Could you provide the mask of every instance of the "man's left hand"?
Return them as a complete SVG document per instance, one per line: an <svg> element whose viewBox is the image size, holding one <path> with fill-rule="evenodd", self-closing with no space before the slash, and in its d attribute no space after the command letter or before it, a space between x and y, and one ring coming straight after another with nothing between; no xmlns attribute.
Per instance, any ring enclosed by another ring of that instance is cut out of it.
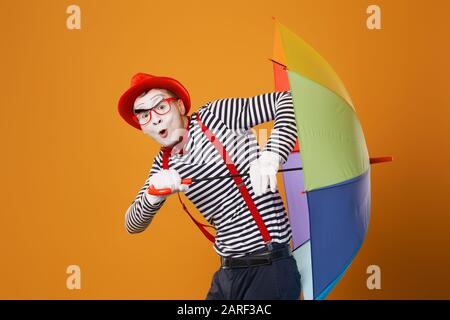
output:
<svg viewBox="0 0 450 320"><path fill-rule="evenodd" d="M254 160L250 165L250 180L254 191L256 196L259 196L269 191L276 192L276 185L277 181L276 176L279 166L280 160L280 156L274 152L266 151L262 151L258 159Z"/></svg>

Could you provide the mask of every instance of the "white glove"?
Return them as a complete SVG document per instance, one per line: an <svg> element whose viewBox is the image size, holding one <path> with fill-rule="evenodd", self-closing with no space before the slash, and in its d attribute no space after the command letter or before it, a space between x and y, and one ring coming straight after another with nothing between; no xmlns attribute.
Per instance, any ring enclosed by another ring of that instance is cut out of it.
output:
<svg viewBox="0 0 450 320"><path fill-rule="evenodd" d="M152 185L157 189L164 188L169 188L173 191L171 194L175 193L179 191L183 192L187 191L189 186L181 183L181 178L177 171L173 169L169 169L167 170L163 169L163 170L153 175L149 179L149 186ZM158 203L165 199L168 195L161 196L149 194L147 190L145 193L148 201L152 204Z"/></svg>
<svg viewBox="0 0 450 320"><path fill-rule="evenodd" d="M278 154L268 151L263 151L258 159L254 160L250 165L250 169L249 171L251 184L256 196L259 196L269 191L269 185L271 192L276 192L276 186L277 180L276 176L279 166L280 161L280 157Z"/></svg>

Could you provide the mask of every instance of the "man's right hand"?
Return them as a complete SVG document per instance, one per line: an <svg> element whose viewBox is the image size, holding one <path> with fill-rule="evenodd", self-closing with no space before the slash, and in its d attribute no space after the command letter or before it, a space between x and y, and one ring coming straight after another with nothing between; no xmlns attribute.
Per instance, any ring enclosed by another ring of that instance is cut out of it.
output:
<svg viewBox="0 0 450 320"><path fill-rule="evenodd" d="M177 171L173 169L163 170L153 175L149 179L149 186L152 185L158 189L165 188L169 188L172 190L172 194L180 191L183 192L187 191L189 186L181 183L181 178ZM166 195L153 195L149 194L147 189L146 196L150 203L154 204L159 202L168 196Z"/></svg>

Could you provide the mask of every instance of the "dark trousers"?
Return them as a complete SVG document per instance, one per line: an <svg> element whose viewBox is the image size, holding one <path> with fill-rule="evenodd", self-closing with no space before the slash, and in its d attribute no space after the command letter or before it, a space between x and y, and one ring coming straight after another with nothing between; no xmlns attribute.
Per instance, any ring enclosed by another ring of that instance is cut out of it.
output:
<svg viewBox="0 0 450 320"><path fill-rule="evenodd" d="M275 260L270 264L266 265L227 269L220 268L214 275L212 280L211 287L206 298L208 300L277 300L281 299L288 300L294 300L299 299L301 291L301 277L298 271L295 259L291 257Z"/></svg>

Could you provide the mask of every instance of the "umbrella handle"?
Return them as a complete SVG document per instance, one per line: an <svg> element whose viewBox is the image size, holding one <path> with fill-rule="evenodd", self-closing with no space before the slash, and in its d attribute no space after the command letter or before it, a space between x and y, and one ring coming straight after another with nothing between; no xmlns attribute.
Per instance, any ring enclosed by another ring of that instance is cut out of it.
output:
<svg viewBox="0 0 450 320"><path fill-rule="evenodd" d="M156 188L152 185L150 185L147 190L149 194L157 196L165 196L173 193L171 188L159 188L161 189ZM185 178L181 180L182 185L183 184L188 185L192 184L192 178Z"/></svg>

